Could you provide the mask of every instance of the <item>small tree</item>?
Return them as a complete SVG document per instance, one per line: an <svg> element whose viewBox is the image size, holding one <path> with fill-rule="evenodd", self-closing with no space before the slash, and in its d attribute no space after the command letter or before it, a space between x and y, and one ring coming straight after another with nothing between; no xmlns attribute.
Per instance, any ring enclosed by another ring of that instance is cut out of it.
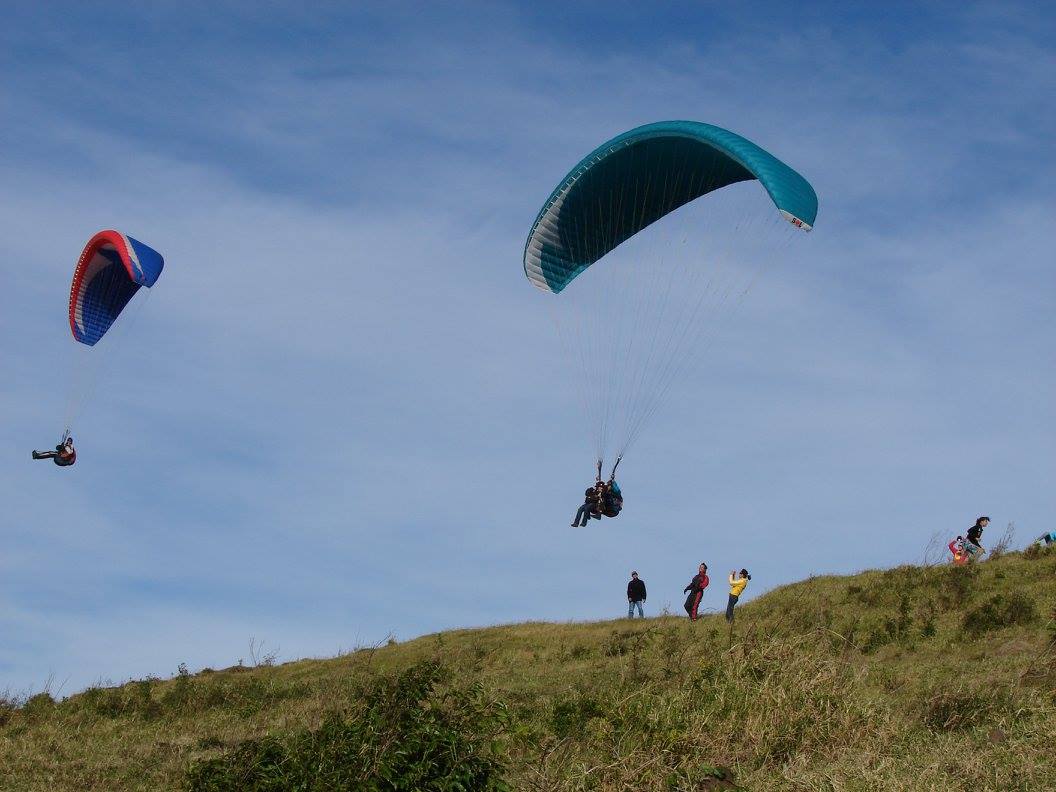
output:
<svg viewBox="0 0 1056 792"><path fill-rule="evenodd" d="M940 531L936 531L932 535L923 552L921 562L921 566L926 567L932 567L937 566L946 562L948 554L947 540L943 537L947 535Z"/></svg>
<svg viewBox="0 0 1056 792"><path fill-rule="evenodd" d="M990 556L991 560L995 560L1008 551L1015 534L1015 527L1014 522L1009 521L1004 532L998 540L992 547L990 551Z"/></svg>

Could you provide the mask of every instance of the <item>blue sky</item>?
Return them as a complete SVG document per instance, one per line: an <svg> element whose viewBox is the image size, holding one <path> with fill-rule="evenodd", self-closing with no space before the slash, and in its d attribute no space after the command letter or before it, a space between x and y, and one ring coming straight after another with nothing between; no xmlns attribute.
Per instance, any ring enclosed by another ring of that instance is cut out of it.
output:
<svg viewBox="0 0 1056 792"><path fill-rule="evenodd" d="M639 3L401 5L183 4L21 3L8 10L0 39L0 224L8 250L0 266L0 408L0 689L74 691L95 682L247 661L250 637L290 660L456 626L617 617L630 568L650 585L649 610L679 606L682 588L701 558L720 576L735 565L752 569L751 595L806 576L918 561L934 531L953 535L981 513L1016 524L1020 543L1053 527L1056 424L1053 238L1055 23L1043 4L892 4L849 11L844 4L672 4L644 13ZM702 120L735 130L772 149L810 179L822 200L817 225L793 266L773 268L700 367L687 374L622 469L629 507L620 518L576 533L566 527L589 474L590 453L553 326L520 268L523 242L540 203L579 156L625 128L670 117ZM120 228L163 252L167 270L107 363L75 429L81 461L70 471L28 461L60 431L72 345L64 319L69 277L85 239L104 227ZM704 605L724 607L724 587L713 584Z"/></svg>

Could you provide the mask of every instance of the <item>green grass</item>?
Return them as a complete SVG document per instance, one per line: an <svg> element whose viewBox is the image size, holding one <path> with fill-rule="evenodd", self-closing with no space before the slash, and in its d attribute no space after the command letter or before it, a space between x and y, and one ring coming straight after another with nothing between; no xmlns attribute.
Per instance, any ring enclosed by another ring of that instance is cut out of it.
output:
<svg viewBox="0 0 1056 792"><path fill-rule="evenodd" d="M970 567L902 567L845 577L818 577L778 589L740 607L733 632L718 615L693 623L675 617L576 624L531 623L443 633L329 659L188 674L90 690L57 702L44 693L23 702L0 702L0 790L452 790L982 790L1056 790L1056 551L1014 553Z"/></svg>

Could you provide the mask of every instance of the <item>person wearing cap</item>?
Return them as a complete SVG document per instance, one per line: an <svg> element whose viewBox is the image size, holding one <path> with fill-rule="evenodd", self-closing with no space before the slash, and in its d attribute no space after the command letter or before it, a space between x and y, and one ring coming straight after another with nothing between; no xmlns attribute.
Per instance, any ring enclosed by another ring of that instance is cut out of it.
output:
<svg viewBox="0 0 1056 792"><path fill-rule="evenodd" d="M684 593L688 593L684 606L690 620L697 620L698 616L698 609L704 591L710 583L707 573L707 565L702 562L698 567L698 572L684 589Z"/></svg>
<svg viewBox="0 0 1056 792"><path fill-rule="evenodd" d="M636 571L632 571L631 578L627 586L628 612L628 618L634 618L634 610L636 606L640 617L644 619L643 604L647 596L646 587L644 581L640 579Z"/></svg>
<svg viewBox="0 0 1056 792"><path fill-rule="evenodd" d="M751 577L747 570L742 568L738 576L736 576L734 570L730 572L728 580L730 587L730 592L725 617L727 622L732 624L734 617L734 608L740 596Z"/></svg>

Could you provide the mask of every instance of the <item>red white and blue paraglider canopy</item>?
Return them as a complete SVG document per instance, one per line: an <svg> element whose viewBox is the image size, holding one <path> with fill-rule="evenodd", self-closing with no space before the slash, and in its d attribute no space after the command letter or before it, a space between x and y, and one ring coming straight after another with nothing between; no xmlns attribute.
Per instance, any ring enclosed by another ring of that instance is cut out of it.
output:
<svg viewBox="0 0 1056 792"><path fill-rule="evenodd" d="M69 321L73 338L78 342L91 346L97 343L106 333L141 286L151 287L158 280L164 265L164 259L157 251L133 238L114 230L103 230L94 235L88 242L79 259L73 275L69 304Z"/></svg>

